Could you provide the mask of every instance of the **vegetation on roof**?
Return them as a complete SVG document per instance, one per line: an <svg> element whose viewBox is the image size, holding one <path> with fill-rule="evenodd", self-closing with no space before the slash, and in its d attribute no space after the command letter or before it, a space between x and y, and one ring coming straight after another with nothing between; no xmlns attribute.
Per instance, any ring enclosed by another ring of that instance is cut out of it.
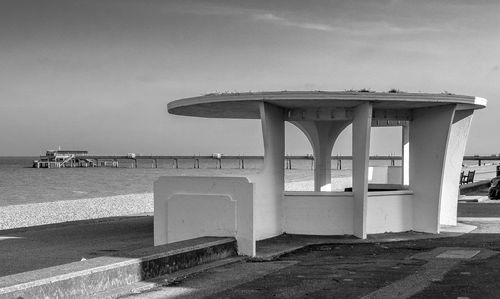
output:
<svg viewBox="0 0 500 299"><path fill-rule="evenodd" d="M210 93L202 94L202 96L236 96L244 94L253 94L266 93L264 92L252 92L254 91L243 92L231 91L233 92L228 91L220 92L216 91ZM374 91L369 88L363 88L359 89L347 89L343 91L345 92L356 93L377 93L377 91ZM396 88L392 88L387 91L384 93L407 93L404 91L400 90ZM449 92L445 90L441 92L441 94L450 95L454 95L454 93ZM314 90L309 92L323 93L328 91L317 90ZM282 92L280 93L292 92L287 90L282 90L278 92Z"/></svg>

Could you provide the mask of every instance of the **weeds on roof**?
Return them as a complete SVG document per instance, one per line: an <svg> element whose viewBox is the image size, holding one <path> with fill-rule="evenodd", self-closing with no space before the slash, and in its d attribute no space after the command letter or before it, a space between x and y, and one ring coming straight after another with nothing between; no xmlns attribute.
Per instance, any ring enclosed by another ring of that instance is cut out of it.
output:
<svg viewBox="0 0 500 299"><path fill-rule="evenodd" d="M404 93L404 92L398 89L393 88L389 90L388 93Z"/></svg>
<svg viewBox="0 0 500 299"><path fill-rule="evenodd" d="M369 93L373 93L376 91L373 91L368 88L363 88L358 90L352 89L344 90L344 92L352 92L356 93L363 92Z"/></svg>

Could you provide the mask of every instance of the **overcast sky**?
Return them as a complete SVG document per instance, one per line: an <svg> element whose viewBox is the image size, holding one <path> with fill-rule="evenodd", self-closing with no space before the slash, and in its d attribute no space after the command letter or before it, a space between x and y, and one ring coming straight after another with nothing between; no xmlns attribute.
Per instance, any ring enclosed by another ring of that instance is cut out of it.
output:
<svg viewBox="0 0 500 299"><path fill-rule="evenodd" d="M375 91L385 91L394 88L410 92L450 92L487 98L489 107L475 114L466 153L491 154L500 152L500 139L497 132L500 125L500 89L500 4L498 0L485 1L443 0L421 1L400 0L352 1L226 1L66 0L0 0L0 155L38 155L50 148L85 149L93 153L114 154L133 152L148 154L209 154L213 152L232 154L262 154L261 126L256 120L212 120L168 115L166 105L169 101L213 92L281 90L338 90L368 88ZM399 131L392 129L378 129L373 133L372 153L385 154L398 151ZM291 126L287 126L287 153L306 154L312 152L304 136ZM346 132L334 152L345 153L350 135Z"/></svg>

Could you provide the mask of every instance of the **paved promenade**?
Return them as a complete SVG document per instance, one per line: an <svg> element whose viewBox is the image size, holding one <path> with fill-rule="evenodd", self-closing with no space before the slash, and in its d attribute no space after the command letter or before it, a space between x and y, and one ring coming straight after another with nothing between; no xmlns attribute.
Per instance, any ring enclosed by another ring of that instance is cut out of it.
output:
<svg viewBox="0 0 500 299"><path fill-rule="evenodd" d="M500 294L500 285L498 281L500 274L500 228L500 220L491 218L486 220L476 219L472 221L461 220L470 225L476 225L477 229L470 233L455 237L410 240L397 242L362 244L324 244L305 248L269 262L244 262L207 270L171 284L146 291L140 294L129 294L126 298L498 298Z"/></svg>
<svg viewBox="0 0 500 299"><path fill-rule="evenodd" d="M277 297L348 298L500 298L500 254L500 216L495 209L484 209L483 204L467 205L465 209L473 212L474 217L461 217L460 222L478 227L472 232L458 236L426 239L414 238L405 241L350 244L341 239L328 241L296 251L267 262L241 262L211 269L177 280L172 284L155 288L139 294L131 294L125 297L154 298L273 298ZM151 246L153 238L153 223L151 215L79 222L38 227L0 231L0 272L1 276L102 256L120 256L121 252ZM459 208L463 216L465 210L462 203ZM493 201L485 205L498 206Z"/></svg>

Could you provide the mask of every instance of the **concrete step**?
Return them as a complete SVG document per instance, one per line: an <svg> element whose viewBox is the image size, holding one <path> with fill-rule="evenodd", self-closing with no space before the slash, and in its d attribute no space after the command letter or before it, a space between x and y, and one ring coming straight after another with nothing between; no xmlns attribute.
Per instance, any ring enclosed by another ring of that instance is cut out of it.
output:
<svg viewBox="0 0 500 299"><path fill-rule="evenodd" d="M75 298L90 297L99 292L122 287L192 267L233 256L237 254L235 238L202 237L190 240L154 247L153 246L120 254L120 256L106 256L12 275L0 277L0 298Z"/></svg>
<svg viewBox="0 0 500 299"><path fill-rule="evenodd" d="M186 278L194 274L223 266L240 262L244 262L248 258L241 256L235 256L208 263L177 271L173 273L164 275L145 281L141 281L118 288L108 290L103 292L99 292L91 295L92 298L111 299L118 298L129 295L136 294L152 290L158 287L170 285Z"/></svg>

